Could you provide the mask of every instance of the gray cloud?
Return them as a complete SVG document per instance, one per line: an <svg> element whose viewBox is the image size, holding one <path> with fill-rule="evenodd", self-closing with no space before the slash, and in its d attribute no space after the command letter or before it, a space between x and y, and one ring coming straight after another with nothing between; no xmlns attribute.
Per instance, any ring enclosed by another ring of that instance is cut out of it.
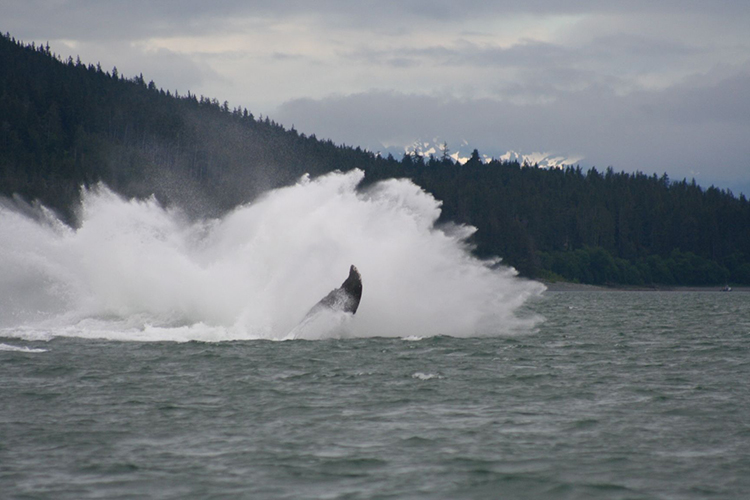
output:
<svg viewBox="0 0 750 500"><path fill-rule="evenodd" d="M677 123L690 123L702 126L707 123L719 123L734 124L740 127L747 127L750 122L750 73L744 72L733 75L726 79L709 86L699 87L694 87L687 85L678 86L658 99L651 99L650 108L664 115Z"/></svg>
<svg viewBox="0 0 750 500"><path fill-rule="evenodd" d="M493 99L456 99L388 92L373 92L315 100L301 99L288 102L279 108L277 116L282 122L295 124L298 130L349 144L361 144L373 150L396 144L409 144L417 140L439 137L455 147L467 139L482 152L496 155L508 150L525 152L546 151L558 154L584 156L586 164L602 167L612 166L619 170L659 173L666 172L673 178L695 178L704 185L714 184L735 189L750 184L750 113L745 112L750 105L749 74L738 74L713 86L696 89L686 87L618 96L605 87L567 93L552 103L520 105Z"/></svg>
<svg viewBox="0 0 750 500"><path fill-rule="evenodd" d="M91 0L26 0L22 2L5 2L0 7L0 16L8 27L33 37L97 39L135 39L152 34L225 32L232 29L232 20L245 17L272 22L312 16L320 25L353 26L410 26L412 30L416 23L435 22L453 24L468 20L477 22L477 27L481 32L483 20L523 14L538 16L592 14L613 15L632 14L645 18L655 15L695 14L707 19L715 18L728 19L747 18L749 8L745 0L718 0L714 2L695 0L633 0L626 2L615 0L506 0L502 1L468 0L457 2L450 0L404 0L398 1L364 0L356 3L346 0L323 0L315 2L292 0L270 2L266 0L216 0L212 2L201 0L130 0L126 2Z"/></svg>

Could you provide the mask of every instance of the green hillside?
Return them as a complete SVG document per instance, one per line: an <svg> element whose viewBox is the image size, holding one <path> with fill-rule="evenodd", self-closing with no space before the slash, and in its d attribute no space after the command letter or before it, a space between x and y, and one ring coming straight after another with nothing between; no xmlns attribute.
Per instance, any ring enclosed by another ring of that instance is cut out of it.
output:
<svg viewBox="0 0 750 500"><path fill-rule="evenodd" d="M45 46L25 46L8 35L0 37L0 195L37 200L57 210L72 224L80 187L102 182L126 196L157 196L164 204L177 203L193 215L217 215L271 188L289 184L307 171L313 176L334 170L364 169L368 182L391 177L408 177L443 201L443 219L477 225L475 240L478 255L498 255L528 277L562 278L588 283L697 285L750 284L750 205L745 197L711 187L706 189L687 181L673 182L665 176L572 168L551 170L505 162L481 163L478 153L463 166L449 159L407 155L399 159L378 157L372 153L308 136L212 98L171 94L140 76L131 78L71 59L62 61Z"/></svg>
<svg viewBox="0 0 750 500"><path fill-rule="evenodd" d="M315 175L332 170L366 166L375 160L374 155L306 137L266 119L259 120L246 110L232 109L216 100L190 94L181 97L159 89L141 76L126 79L114 69L110 71L70 59L61 62L46 47L22 46L7 35L0 41L0 194L18 193L29 199L37 199L67 215L78 196L79 187L102 181L117 191L130 196L147 196L153 193L164 202L176 202L198 213L227 209L268 189L290 183L306 172Z"/></svg>

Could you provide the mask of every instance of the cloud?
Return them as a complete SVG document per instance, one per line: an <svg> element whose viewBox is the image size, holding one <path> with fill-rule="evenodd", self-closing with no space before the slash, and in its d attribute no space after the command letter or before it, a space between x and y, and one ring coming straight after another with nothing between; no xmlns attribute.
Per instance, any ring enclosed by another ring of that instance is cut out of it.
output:
<svg viewBox="0 0 750 500"><path fill-rule="evenodd" d="M587 164L603 168L611 165L618 170L666 173L677 179L694 177L702 184L729 187L750 183L750 145L746 139L750 134L750 82L748 73L740 73L711 86L696 88L686 86L620 95L603 86L580 92L560 93L554 102L541 104L520 104L491 98L469 99L376 91L317 99L296 99L281 105L275 117L283 123L294 123L298 130L342 143L362 145L376 151L394 145L408 145L419 139L442 138L455 148L466 138L483 153L498 155L508 150L527 152L543 150L566 156L584 156Z"/></svg>
<svg viewBox="0 0 750 500"><path fill-rule="evenodd" d="M745 72L732 75L721 81L705 86L694 87L687 84L677 86L656 100L652 99L649 105L652 109L662 114L677 123L689 123L699 125L710 123L720 123L733 124L739 127L747 127L750 122L750 73Z"/></svg>
<svg viewBox="0 0 750 500"><path fill-rule="evenodd" d="M233 30L235 20L252 18L267 24L290 22L300 19L315 19L318 25L340 29L347 26L372 30L392 30L397 27L410 30L463 26L482 32L498 21L507 29L512 29L514 18L520 16L533 16L537 18L560 16L579 16L617 19L623 16L635 16L641 19L660 18L656 21L688 15L700 16L706 25L718 18L724 25L728 19L741 23L747 19L749 9L745 0L709 2L694 0L633 0L626 2L618 0L509 0L489 2L485 0L403 0L399 1L367 0L352 2L348 0L323 0L315 2L296 0L269 2L265 0L217 0L210 2L199 0L131 0L126 3L94 0L26 0L22 2L4 2L0 9L1 17L9 28L52 38L70 38L74 34L77 39L123 39L130 40L153 36L218 33Z"/></svg>

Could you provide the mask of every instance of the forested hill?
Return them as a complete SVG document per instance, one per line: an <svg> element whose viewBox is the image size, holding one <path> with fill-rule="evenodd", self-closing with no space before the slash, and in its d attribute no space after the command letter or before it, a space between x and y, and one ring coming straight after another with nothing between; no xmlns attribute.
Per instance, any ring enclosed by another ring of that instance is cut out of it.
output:
<svg viewBox="0 0 750 500"><path fill-rule="evenodd" d="M729 192L712 187L705 190L693 182L669 180L667 176L617 173L610 169L600 172L593 168L585 173L578 167L548 169L494 161L482 163L476 150L471 160L460 166L448 160L409 158L379 171L377 175L405 175L443 201L443 218L460 222L469 222L480 229L475 236L479 254L500 255L527 276L565 279L587 283L645 285L649 284L698 285L733 283L750 283L750 205L744 196L736 197Z"/></svg>
<svg viewBox="0 0 750 500"><path fill-rule="evenodd" d="M230 109L228 103L190 94L178 95L160 89L140 76L127 79L114 68L109 71L71 59L62 62L45 46L24 46L7 35L0 39L0 194L18 193L29 199L36 199L70 216L70 207L79 197L79 186L102 182L128 196L147 196L153 193L163 202L175 202L197 212L223 210L245 201L270 188L288 184L307 172L314 176L331 170L370 166L376 156L357 149L342 147L288 130L268 119L257 119L245 109Z"/></svg>
<svg viewBox="0 0 750 500"><path fill-rule="evenodd" d="M167 92L141 77L129 78L77 60L60 60L45 46L25 46L8 36L0 37L0 194L39 200L70 219L81 187L102 181L126 196L156 196L165 203L176 203L196 215L216 215L271 188L291 183L307 171L313 176L333 170L364 169L369 182L390 177L408 177L443 201L443 219L477 225L475 241L479 255L499 255L526 276L568 279L591 283L662 284L697 285L735 283L750 284L750 205L745 197L714 188L704 189L688 181L671 182L666 176L589 171L573 168L548 170L516 163L480 161L477 151L465 165L456 164L446 155L440 158L412 156L380 158L373 153L316 139L211 98Z"/></svg>

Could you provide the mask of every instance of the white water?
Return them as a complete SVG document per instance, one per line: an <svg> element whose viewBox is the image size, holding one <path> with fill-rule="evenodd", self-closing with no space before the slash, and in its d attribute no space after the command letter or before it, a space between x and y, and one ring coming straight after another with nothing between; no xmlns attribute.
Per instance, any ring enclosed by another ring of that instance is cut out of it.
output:
<svg viewBox="0 0 750 500"><path fill-rule="evenodd" d="M214 341L263 338L284 339L312 306L346 278L350 264L355 264L362 274L363 294L357 315L331 319L332 329L319 329L307 337L430 336L507 335L531 329L535 320L516 317L520 305L543 290L540 284L518 279L510 267L494 268L470 255L464 241L474 230L467 227L435 228L441 204L408 180L388 180L360 193L355 189L365 174L356 169L347 173L334 173L312 180L303 177L297 185L275 190L217 220L190 221L177 210L163 208L155 201L124 200L103 186L84 193L78 230L67 227L42 208L34 218L0 205L0 336L35 339L69 336L126 340Z"/></svg>
<svg viewBox="0 0 750 500"><path fill-rule="evenodd" d="M0 351L7 351L29 353L38 353L47 352L47 350L45 349L15 346L2 343L0 343Z"/></svg>

